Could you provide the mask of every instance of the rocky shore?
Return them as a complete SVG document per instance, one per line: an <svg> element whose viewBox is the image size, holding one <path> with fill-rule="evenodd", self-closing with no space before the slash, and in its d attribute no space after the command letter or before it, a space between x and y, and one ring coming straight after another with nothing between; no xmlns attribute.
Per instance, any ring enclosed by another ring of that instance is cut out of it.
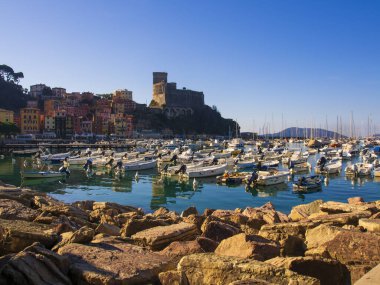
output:
<svg viewBox="0 0 380 285"><path fill-rule="evenodd" d="M161 208L148 215L138 208L106 202L83 201L67 204L54 199L46 194L3 184L0 187L0 284L97 284L161 284L165 285L226 284L352 284L380 262L380 201L365 202L360 197L350 198L347 203L315 201L311 203L294 207L289 215L277 211L269 202L261 207L230 210L207 209L200 214L195 207L190 207L180 214Z"/></svg>

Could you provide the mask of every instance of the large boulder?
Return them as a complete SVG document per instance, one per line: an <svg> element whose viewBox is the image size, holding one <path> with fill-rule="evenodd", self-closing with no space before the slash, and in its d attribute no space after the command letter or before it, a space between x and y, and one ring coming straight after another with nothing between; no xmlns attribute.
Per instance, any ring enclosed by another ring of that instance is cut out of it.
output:
<svg viewBox="0 0 380 285"><path fill-rule="evenodd" d="M271 241L260 236L254 235L247 235L243 233L232 236L222 241L221 242L215 251L215 253L219 255L236 257L245 258L254 258L252 259L263 261L280 255L280 249L279 245Z"/></svg>
<svg viewBox="0 0 380 285"><path fill-rule="evenodd" d="M95 202L91 205L93 205L92 209L95 210L100 210L102 211L112 209L110 210L115 210L118 214L122 213L131 212L142 213L142 211L137 208L131 206L121 205L116 203L108 202Z"/></svg>
<svg viewBox="0 0 380 285"><path fill-rule="evenodd" d="M119 236L120 234L120 228L114 225L106 223L103 223L99 224L95 231L97 233L101 233L106 234L112 236Z"/></svg>
<svg viewBox="0 0 380 285"><path fill-rule="evenodd" d="M360 211L369 211L373 213L378 212L379 210L374 203L360 203L352 204L330 201L328 202L322 203L320 206L320 210L327 213L331 214L342 213L348 213Z"/></svg>
<svg viewBox="0 0 380 285"><path fill-rule="evenodd" d="M154 217L146 216L135 216L128 220L125 224L121 230L121 236L125 237L129 237L141 231L155 227L160 226L165 226L169 225L168 221L167 220L159 219Z"/></svg>
<svg viewBox="0 0 380 285"><path fill-rule="evenodd" d="M16 253L31 245L35 242L38 242L45 246L45 247L50 248L55 244L57 240L57 236L53 233L52 228L50 225L41 224L33 222L24 221L20 220L8 220L0 219L0 255L10 253Z"/></svg>
<svg viewBox="0 0 380 285"><path fill-rule="evenodd" d="M329 259L317 257L278 257L265 261L268 263L278 267L282 267L290 270L302 275L313 277L319 280L322 285L345 285L350 283L350 278L349 273L346 266L345 266L336 260Z"/></svg>
<svg viewBox="0 0 380 285"><path fill-rule="evenodd" d="M229 224L217 221L212 221L205 224L203 232L201 236L209 238L217 242L219 242L236 234L240 233L240 229Z"/></svg>
<svg viewBox="0 0 380 285"><path fill-rule="evenodd" d="M192 206L190 207L189 207L186 209L181 213L181 217L186 217L190 215L198 215L198 211L197 211L196 207Z"/></svg>
<svg viewBox="0 0 380 285"><path fill-rule="evenodd" d="M211 215L214 217L216 217L224 221L233 223L234 224L239 226L247 224L248 220L249 220L248 217L237 211L229 210L215 210Z"/></svg>
<svg viewBox="0 0 380 285"><path fill-rule="evenodd" d="M183 257L178 265L178 271L183 271L190 285L195 284L228 284L235 281L250 279L260 279L277 284L319 284L318 280L314 278L300 275L289 270L281 268L259 261L251 259L244 259L232 257L220 256L208 253L204 253L202 254L195 254Z"/></svg>
<svg viewBox="0 0 380 285"><path fill-rule="evenodd" d="M88 221L89 217L88 213L80 208L73 206L64 204L62 205L58 205L46 206L42 208L42 210L55 216L59 217L60 215L64 215L68 217L74 217L83 220Z"/></svg>
<svg viewBox="0 0 380 285"><path fill-rule="evenodd" d="M350 230L332 226L320 225L320 226L307 232L306 235L306 241L308 248L306 255L321 256L328 258L336 259L347 266L351 275L351 282L353 283L380 262L380 235L369 232L362 232L358 230Z"/></svg>
<svg viewBox="0 0 380 285"><path fill-rule="evenodd" d="M181 257L188 255L196 253L201 253L205 252L200 245L197 240L192 240L194 241L177 241L173 242L168 246L161 251L159 252L168 256L173 257L173 260L179 261Z"/></svg>
<svg viewBox="0 0 380 285"><path fill-rule="evenodd" d="M309 216L307 221L311 221L317 224L324 224L334 226L339 226L341 227L345 225L352 225L357 226L358 224L359 219L372 217L371 216L371 212L369 211L353 211L355 212L342 213L330 214L324 213L326 214L320 214L313 216L314 215ZM304 219L303 222L305 222Z"/></svg>
<svg viewBox="0 0 380 285"><path fill-rule="evenodd" d="M23 204L13 200L7 199L0 199L0 218L2 219L13 220L18 220L33 221L39 214L39 212L24 205Z"/></svg>
<svg viewBox="0 0 380 285"><path fill-rule="evenodd" d="M67 275L69 264L68 259L44 248L41 244L35 243L31 246L26 248L22 251L10 258L0 269L0 279L7 284L22 285L26 284L31 285L49 285L51 284L68 285L72 284Z"/></svg>
<svg viewBox="0 0 380 285"><path fill-rule="evenodd" d="M324 202L321 200L316 200L312 202L307 204L298 205L292 208L291 213L287 216L293 221L297 221L302 220L309 217L312 214L321 212L319 206Z"/></svg>
<svg viewBox="0 0 380 285"><path fill-rule="evenodd" d="M170 261L170 257L156 253L141 247L120 241L114 238L105 238L97 240L89 245L77 244L68 244L58 250L58 253L69 258L70 263L69 274L72 280L75 280L77 284L148 284L158 282L158 273L172 269L174 265Z"/></svg>
<svg viewBox="0 0 380 285"><path fill-rule="evenodd" d="M272 224L276 223L289 222L289 220L288 216L278 211L276 211L272 203L269 202L260 207L256 208L247 207L242 213L242 214L246 216L250 219L259 220L261 220L267 224Z"/></svg>
<svg viewBox="0 0 380 285"><path fill-rule="evenodd" d="M380 219L360 219L359 222L359 226L363 227L366 230L372 232L380 232Z"/></svg>
<svg viewBox="0 0 380 285"><path fill-rule="evenodd" d="M187 223L180 223L167 226L160 226L141 231L133 235L132 234L132 239L138 244L146 246L150 246L152 249L157 250L162 249L168 245L172 242L177 241L186 241L194 239L198 233L198 231L195 225Z"/></svg>
<svg viewBox="0 0 380 285"><path fill-rule="evenodd" d="M161 284L164 285L189 285L188 281L184 272L180 271L172 270L171 271L161 272L159 275L159 279Z"/></svg>

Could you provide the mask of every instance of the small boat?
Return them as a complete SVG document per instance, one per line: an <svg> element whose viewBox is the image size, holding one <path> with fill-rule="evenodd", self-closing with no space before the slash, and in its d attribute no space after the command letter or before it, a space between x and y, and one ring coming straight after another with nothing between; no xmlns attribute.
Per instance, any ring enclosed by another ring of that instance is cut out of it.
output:
<svg viewBox="0 0 380 285"><path fill-rule="evenodd" d="M378 167L374 169L374 176L376 177L380 177L380 167Z"/></svg>
<svg viewBox="0 0 380 285"><path fill-rule="evenodd" d="M223 175L219 176L216 177L217 181L218 184L235 185L243 183L243 182L245 178L249 173L245 172L232 172L234 173L225 172Z"/></svg>
<svg viewBox="0 0 380 285"><path fill-rule="evenodd" d="M22 178L25 179L45 178L64 178L66 177L66 173L65 172L53 171L21 171L20 173Z"/></svg>
<svg viewBox="0 0 380 285"><path fill-rule="evenodd" d="M266 186L284 183L286 183L288 179L289 171L268 170L270 171L261 171L255 172L251 175L255 175L257 177L247 176L246 175L246 179L249 185L252 182L257 185L261 185Z"/></svg>
<svg viewBox="0 0 380 285"><path fill-rule="evenodd" d="M317 165L315 168L315 173L338 174L341 170L342 164L342 161L338 159L334 159L328 162L327 161L323 156L317 163ZM324 160L321 159L324 158Z"/></svg>
<svg viewBox="0 0 380 285"><path fill-rule="evenodd" d="M318 190L321 189L322 183L322 181L321 176L317 175L315 175L313 176L303 177L299 178L297 182L295 183L293 183L293 192L300 193L305 193Z"/></svg>
<svg viewBox="0 0 380 285"><path fill-rule="evenodd" d="M358 176L362 177L363 176L368 176L372 175L372 172L374 168L372 164L366 163L357 163L358 171Z"/></svg>
<svg viewBox="0 0 380 285"><path fill-rule="evenodd" d="M30 149L20 150L16 150L12 151L12 154L15 156L30 156L35 154L40 151L39 150L38 148L36 149Z"/></svg>
<svg viewBox="0 0 380 285"><path fill-rule="evenodd" d="M183 176L185 176L189 178L196 178L209 177L216 176L220 175L224 173L227 167L227 166L226 162L225 164L221 164L208 166L196 167L189 169L188 168Z"/></svg>
<svg viewBox="0 0 380 285"><path fill-rule="evenodd" d="M305 163L295 164L294 166L292 162L289 167L289 171L292 173L296 173L310 171L311 169L311 164L307 162L303 162Z"/></svg>
<svg viewBox="0 0 380 285"><path fill-rule="evenodd" d="M126 171L137 171L144 170L153 169L157 167L157 159L154 159L150 160L140 160L136 161L128 162L124 164L124 167Z"/></svg>

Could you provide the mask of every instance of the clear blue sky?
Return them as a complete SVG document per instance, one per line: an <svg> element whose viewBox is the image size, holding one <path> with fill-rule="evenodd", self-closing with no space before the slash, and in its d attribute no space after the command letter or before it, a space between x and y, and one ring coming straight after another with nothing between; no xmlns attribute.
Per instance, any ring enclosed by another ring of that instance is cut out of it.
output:
<svg viewBox="0 0 380 285"><path fill-rule="evenodd" d="M367 128L367 117L371 114L377 130L380 134L380 1L374 0L359 1L309 0L269 1L263 0L231 1L211 0L187 1L174 0L66 1L36 0L0 0L0 13L2 20L0 52L0 63L12 66L15 70L24 72L25 78L21 83L26 87L36 83L45 83L51 87L60 86L70 91L91 91L95 93L107 93L119 88L126 88L134 91L134 99L141 103L150 102L152 91L152 71L165 71L169 73L169 80L177 82L179 87L184 87L204 92L207 105L217 105L223 116L237 119L243 130L259 129L266 121L275 130L281 129L282 113L287 126L325 126L326 114L330 130L335 128L337 115L342 116L343 122L348 122L350 110L354 112L356 128Z"/></svg>

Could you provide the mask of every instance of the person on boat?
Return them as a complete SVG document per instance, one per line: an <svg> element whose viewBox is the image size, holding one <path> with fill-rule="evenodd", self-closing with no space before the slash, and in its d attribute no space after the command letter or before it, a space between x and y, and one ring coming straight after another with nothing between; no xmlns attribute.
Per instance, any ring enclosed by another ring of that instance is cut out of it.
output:
<svg viewBox="0 0 380 285"><path fill-rule="evenodd" d="M185 174L187 169L186 165L185 164L181 165L181 166L176 172L175 170L175 174L182 173L180 174Z"/></svg>
<svg viewBox="0 0 380 285"><path fill-rule="evenodd" d="M113 161L114 163L114 158L112 157L111 156L105 164L106 167L112 167Z"/></svg>
<svg viewBox="0 0 380 285"><path fill-rule="evenodd" d="M85 171L92 172L93 168L93 163L92 159L88 159L86 162L86 163L83 168L84 168Z"/></svg>
<svg viewBox="0 0 380 285"><path fill-rule="evenodd" d="M60 167L60 172L65 172L67 176L70 176L70 173L69 168L68 170L70 163L69 165L68 157L65 157L64 161L63 159L63 164L61 168Z"/></svg>
<svg viewBox="0 0 380 285"><path fill-rule="evenodd" d="M301 186L305 184L306 183L306 179L303 175L302 177L298 179L298 184L297 182L298 186Z"/></svg>

